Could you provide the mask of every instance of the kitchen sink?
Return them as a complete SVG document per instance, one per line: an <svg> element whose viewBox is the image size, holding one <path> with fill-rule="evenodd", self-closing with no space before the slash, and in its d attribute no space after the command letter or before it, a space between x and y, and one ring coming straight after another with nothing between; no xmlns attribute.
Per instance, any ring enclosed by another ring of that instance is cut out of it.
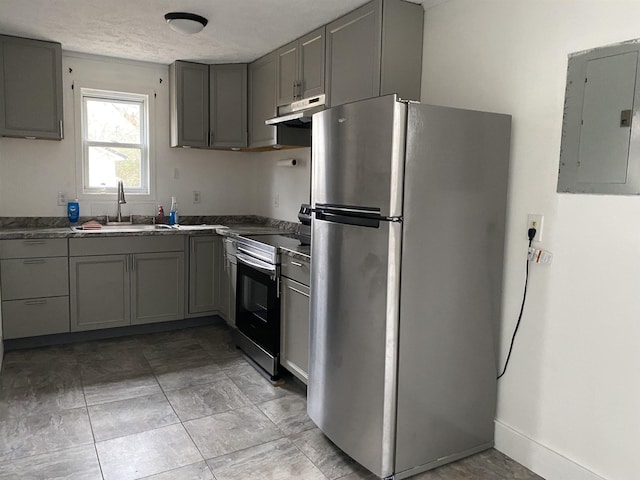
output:
<svg viewBox="0 0 640 480"><path fill-rule="evenodd" d="M130 233L150 231L169 230L191 231L215 229L225 227L222 225L186 225L172 226L164 224L156 224L152 225L144 224L130 224L128 225L102 225L102 227L98 229L83 229L80 227L71 227L72 232L97 234L104 233Z"/></svg>

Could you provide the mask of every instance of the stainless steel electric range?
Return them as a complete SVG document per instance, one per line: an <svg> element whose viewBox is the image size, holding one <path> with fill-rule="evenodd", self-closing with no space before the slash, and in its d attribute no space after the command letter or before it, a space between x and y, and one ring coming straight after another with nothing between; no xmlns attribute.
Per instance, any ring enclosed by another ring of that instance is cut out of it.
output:
<svg viewBox="0 0 640 480"><path fill-rule="evenodd" d="M299 240L293 236L275 235L250 235L237 237L237 264L238 268L236 306L236 345L269 375L272 380L276 380L279 375L280 327L280 258L279 247L294 248L300 244Z"/></svg>

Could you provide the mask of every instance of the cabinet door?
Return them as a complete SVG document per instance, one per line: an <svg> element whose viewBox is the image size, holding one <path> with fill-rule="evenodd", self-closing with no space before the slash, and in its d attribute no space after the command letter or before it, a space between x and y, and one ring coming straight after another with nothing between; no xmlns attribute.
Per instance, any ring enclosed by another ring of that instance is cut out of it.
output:
<svg viewBox="0 0 640 480"><path fill-rule="evenodd" d="M210 146L218 148L243 148L247 146L247 64L230 64L228 65L210 65L210 107L211 141Z"/></svg>
<svg viewBox="0 0 640 480"><path fill-rule="evenodd" d="M71 331L77 331L124 326L130 324L130 288L128 255L106 255L102 256L74 257L69 259L70 275Z"/></svg>
<svg viewBox="0 0 640 480"><path fill-rule="evenodd" d="M287 105L295 100L299 99L298 94L298 84L299 74L298 65L299 41L295 41L277 50L277 68L276 66L277 75L276 83L277 87L277 106Z"/></svg>
<svg viewBox="0 0 640 480"><path fill-rule="evenodd" d="M235 257L229 255L225 255L223 273L220 284L220 310L229 326L235 327L236 297L237 264Z"/></svg>
<svg viewBox="0 0 640 480"><path fill-rule="evenodd" d="M189 271L189 302L188 309L190 314L201 313L211 313L218 310L218 283L216 280L216 272L219 267L219 258L221 255L221 247L220 238L216 236L192 236L190 240Z"/></svg>
<svg viewBox="0 0 640 480"><path fill-rule="evenodd" d="M305 98L325 93L325 26L303 37L299 41L299 50L300 94L300 98Z"/></svg>
<svg viewBox="0 0 640 480"><path fill-rule="evenodd" d="M375 0L326 26L326 66L327 70L326 83L329 105L333 107L342 104L379 95L380 89L381 54L381 18L382 0Z"/></svg>
<svg viewBox="0 0 640 480"><path fill-rule="evenodd" d="M63 139L62 66L61 44L14 37L0 36L0 135L8 136L29 137L52 139Z"/></svg>
<svg viewBox="0 0 640 480"><path fill-rule="evenodd" d="M209 143L209 66L190 62L177 61L170 66L171 142L172 147L178 146L207 147Z"/></svg>
<svg viewBox="0 0 640 480"><path fill-rule="evenodd" d="M265 120L276 116L276 56L277 52L272 52L249 65L249 146L252 148L257 147L270 146L276 144L276 127L265 125Z"/></svg>
<svg viewBox="0 0 640 480"><path fill-rule="evenodd" d="M237 272L237 263L235 257L231 257L228 266L229 283L228 284L229 290L228 294L229 310L228 317L227 321L229 325L235 327L236 321L236 294Z"/></svg>
<svg viewBox="0 0 640 480"><path fill-rule="evenodd" d="M184 252L167 252L165 253L156 253L136 254L131 256L132 260L131 279L132 284L131 297L132 302L131 307L132 313L131 324L142 324L183 319L184 315Z"/></svg>
<svg viewBox="0 0 640 480"><path fill-rule="evenodd" d="M69 332L69 296L38 298L22 300L2 301L2 330L5 339L21 338Z"/></svg>
<svg viewBox="0 0 640 480"><path fill-rule="evenodd" d="M308 376L309 332L309 287L282 276L282 283L281 300L282 304L281 313L281 364L306 384Z"/></svg>

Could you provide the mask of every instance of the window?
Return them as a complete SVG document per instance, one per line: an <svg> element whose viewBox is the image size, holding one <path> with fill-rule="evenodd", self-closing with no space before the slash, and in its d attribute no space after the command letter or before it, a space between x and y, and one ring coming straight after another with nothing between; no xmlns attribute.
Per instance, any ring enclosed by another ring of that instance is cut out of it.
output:
<svg viewBox="0 0 640 480"><path fill-rule="evenodd" d="M82 165L83 193L116 193L118 179L122 179L127 193L150 194L149 151L149 131L148 122L149 116L148 95L81 88L82 146Z"/></svg>

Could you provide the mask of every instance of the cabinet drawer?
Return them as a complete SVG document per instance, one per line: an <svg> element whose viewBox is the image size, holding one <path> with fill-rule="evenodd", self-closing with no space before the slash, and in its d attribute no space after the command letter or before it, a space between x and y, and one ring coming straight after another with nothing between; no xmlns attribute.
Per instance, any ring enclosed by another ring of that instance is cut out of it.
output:
<svg viewBox="0 0 640 480"><path fill-rule="evenodd" d="M0 241L0 258L5 259L40 257L52 257L67 256L67 239L22 239L20 240L4 240Z"/></svg>
<svg viewBox="0 0 640 480"><path fill-rule="evenodd" d="M2 301L3 334L5 339L10 339L51 334L69 332L69 296L8 301Z"/></svg>
<svg viewBox="0 0 640 480"><path fill-rule="evenodd" d="M164 252L173 251L184 251L185 247L184 235L169 235L165 236L135 236L88 238L70 238L69 245L70 256L108 255L113 254L146 253Z"/></svg>
<svg viewBox="0 0 640 480"><path fill-rule="evenodd" d="M34 258L2 260L0 264L0 271L2 290L2 300L8 300L23 299L41 297L50 297L68 295L68 266L67 257L57 257L53 258Z"/></svg>
<svg viewBox="0 0 640 480"><path fill-rule="evenodd" d="M290 278L307 286L310 286L310 266L309 262L298 258L294 258L288 255L284 254L281 257L281 274L286 277Z"/></svg>

